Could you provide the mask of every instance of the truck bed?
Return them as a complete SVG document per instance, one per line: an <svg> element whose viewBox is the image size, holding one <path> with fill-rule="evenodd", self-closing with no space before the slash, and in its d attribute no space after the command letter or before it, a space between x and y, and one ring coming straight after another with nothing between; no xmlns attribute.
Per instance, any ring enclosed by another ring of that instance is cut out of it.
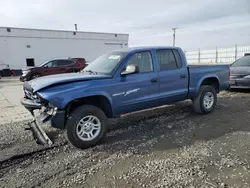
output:
<svg viewBox="0 0 250 188"><path fill-rule="evenodd" d="M187 66L189 75L189 98L193 98L195 97L197 92L200 87L201 83L198 83L204 80L205 78L210 76L213 77L219 81L220 85L219 91L220 90L229 88L228 87L228 79L230 74L229 71L229 65L221 64L215 64L217 65L211 64L205 64L201 65L189 65Z"/></svg>

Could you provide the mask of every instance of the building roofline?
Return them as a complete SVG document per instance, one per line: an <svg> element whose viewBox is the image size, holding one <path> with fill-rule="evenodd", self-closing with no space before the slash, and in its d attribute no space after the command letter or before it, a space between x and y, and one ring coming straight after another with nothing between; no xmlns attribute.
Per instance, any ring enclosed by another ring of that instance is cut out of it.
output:
<svg viewBox="0 0 250 188"><path fill-rule="evenodd" d="M46 29L42 29L28 28L14 27L8 26L10 27L6 26L0 26L0 29L8 29L6 28L15 29L26 30L39 31L43 31L58 32L69 32L84 33L102 34L110 34L125 35L129 36L129 34L127 33L121 33L111 32L113 33L109 32L96 32L86 31L82 31L66 30L60 30Z"/></svg>

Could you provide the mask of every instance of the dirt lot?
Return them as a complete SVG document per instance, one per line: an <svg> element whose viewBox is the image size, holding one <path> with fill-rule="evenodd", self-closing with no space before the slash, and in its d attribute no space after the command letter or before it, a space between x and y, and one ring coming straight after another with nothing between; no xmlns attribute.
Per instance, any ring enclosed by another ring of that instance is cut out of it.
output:
<svg viewBox="0 0 250 188"><path fill-rule="evenodd" d="M218 99L218 105L213 113L203 116L193 113L190 107L191 103L187 101L171 106L134 114L111 122L110 130L103 144L83 151L78 150L70 146L65 140L61 133L54 134L55 146L50 148L35 145L30 133L23 130L24 122L1 125L0 134L0 187L85 187L117 187L121 188L136 187L250 187L250 93L236 92L223 92Z"/></svg>

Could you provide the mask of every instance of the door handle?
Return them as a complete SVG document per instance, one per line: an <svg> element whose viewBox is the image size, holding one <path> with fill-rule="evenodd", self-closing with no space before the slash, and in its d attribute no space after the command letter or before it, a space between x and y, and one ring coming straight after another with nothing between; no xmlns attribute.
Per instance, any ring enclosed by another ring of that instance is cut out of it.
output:
<svg viewBox="0 0 250 188"><path fill-rule="evenodd" d="M158 81L158 79L156 78L152 78L151 81L151 83L157 83Z"/></svg>
<svg viewBox="0 0 250 188"><path fill-rule="evenodd" d="M181 74L180 77L182 79L186 78L186 74Z"/></svg>

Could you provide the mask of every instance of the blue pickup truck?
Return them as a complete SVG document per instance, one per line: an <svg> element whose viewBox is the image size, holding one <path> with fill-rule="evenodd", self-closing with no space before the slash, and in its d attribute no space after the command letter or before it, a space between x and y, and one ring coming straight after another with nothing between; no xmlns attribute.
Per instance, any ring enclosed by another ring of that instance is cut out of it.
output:
<svg viewBox="0 0 250 188"><path fill-rule="evenodd" d="M120 115L189 99L193 101L193 105L194 111L203 114L207 114L213 110L217 101L217 95L220 91L229 87L229 81L230 73L228 65L199 65L187 66L187 62L184 54L181 48L173 47L145 47L141 48L131 48L118 50L107 53L101 56L92 62L81 73L74 73L64 74L42 77L24 83L24 89L25 97L21 99L21 104L29 110L34 117L34 121L30 122L28 127L32 132L38 144L52 144L52 142L43 129L41 123L49 122L52 127L59 129L66 129L66 135L70 143L76 147L82 149L90 147L99 143L105 136L108 124L108 118L115 118L120 116ZM39 110L39 114L34 116L34 110Z"/></svg>

